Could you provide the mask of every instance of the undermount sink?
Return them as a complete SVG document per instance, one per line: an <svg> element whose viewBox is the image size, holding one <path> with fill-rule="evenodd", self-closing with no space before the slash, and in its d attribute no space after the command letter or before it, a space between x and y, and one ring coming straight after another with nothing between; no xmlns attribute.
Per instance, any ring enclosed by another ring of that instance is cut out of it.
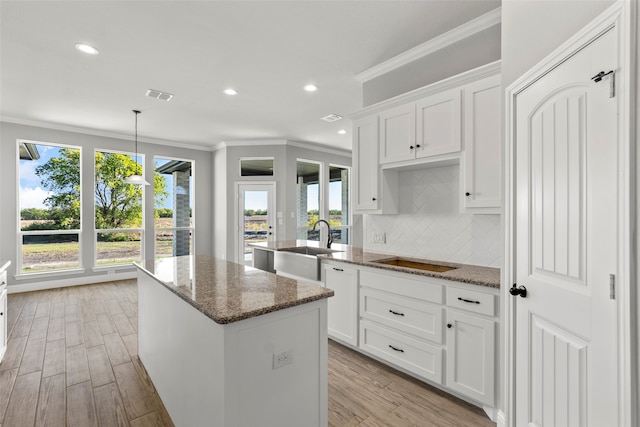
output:
<svg viewBox="0 0 640 427"><path fill-rule="evenodd" d="M415 269L430 271L435 272L445 272L456 269L456 267L445 266L436 264L427 263L401 258L392 258L388 259L384 259L375 261L372 262L393 266L396 266Z"/></svg>
<svg viewBox="0 0 640 427"><path fill-rule="evenodd" d="M280 249L280 251L291 252L299 254L310 255L315 256L321 254L328 254L336 252L340 252L326 248L311 247L305 246L299 246L301 247L296 247Z"/></svg>
<svg viewBox="0 0 640 427"><path fill-rule="evenodd" d="M289 275L309 279L318 282L321 278L321 270L320 266L321 262L317 255L334 253L339 251L323 248L303 246L286 248L275 251L274 258L274 268L278 274Z"/></svg>

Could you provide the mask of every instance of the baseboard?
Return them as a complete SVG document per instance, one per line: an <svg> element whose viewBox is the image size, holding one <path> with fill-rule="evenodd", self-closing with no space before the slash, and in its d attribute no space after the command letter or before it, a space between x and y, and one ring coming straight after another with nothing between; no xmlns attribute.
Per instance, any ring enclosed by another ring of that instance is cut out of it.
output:
<svg viewBox="0 0 640 427"><path fill-rule="evenodd" d="M497 427L507 427L506 416L503 410L498 410L497 415Z"/></svg>
<svg viewBox="0 0 640 427"><path fill-rule="evenodd" d="M136 270L119 273L89 276L73 278L69 278L56 280L50 280L38 282L7 286L8 294L60 288L64 287L85 285L120 280L124 280L136 278Z"/></svg>

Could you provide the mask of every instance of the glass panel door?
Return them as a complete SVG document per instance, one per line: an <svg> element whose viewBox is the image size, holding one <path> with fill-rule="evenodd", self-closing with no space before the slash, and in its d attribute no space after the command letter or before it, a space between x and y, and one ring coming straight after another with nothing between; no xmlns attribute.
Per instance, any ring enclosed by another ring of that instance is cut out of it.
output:
<svg viewBox="0 0 640 427"><path fill-rule="evenodd" d="M253 261L253 251L250 244L255 243L271 241L275 240L275 231L273 219L273 202L274 184L239 184L239 215L238 222L239 226L238 255L238 262L247 265L252 265Z"/></svg>

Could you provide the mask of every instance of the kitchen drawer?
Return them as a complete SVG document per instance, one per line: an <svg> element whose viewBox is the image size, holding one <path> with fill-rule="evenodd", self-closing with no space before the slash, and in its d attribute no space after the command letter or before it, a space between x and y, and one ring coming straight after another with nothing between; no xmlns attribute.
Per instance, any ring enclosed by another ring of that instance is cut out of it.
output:
<svg viewBox="0 0 640 427"><path fill-rule="evenodd" d="M443 317L443 307L438 305L402 296L385 294L369 288L362 288L360 298L360 313L362 317L398 329L403 332L438 343L442 343Z"/></svg>
<svg viewBox="0 0 640 427"><path fill-rule="evenodd" d="M409 275L400 273L397 275L384 274L377 271L361 270L360 277L360 286L367 287L402 295L410 295L411 297L438 304L443 304L443 289L442 285L430 282L426 279L418 280L406 277Z"/></svg>
<svg viewBox="0 0 640 427"><path fill-rule="evenodd" d="M360 349L407 370L419 376L439 384L442 384L443 352L441 347L429 344L422 340L416 339L393 331L363 319L360 323Z"/></svg>
<svg viewBox="0 0 640 427"><path fill-rule="evenodd" d="M447 304L448 306L490 316L495 316L495 296L491 294L462 288L452 287L447 287L446 292Z"/></svg>

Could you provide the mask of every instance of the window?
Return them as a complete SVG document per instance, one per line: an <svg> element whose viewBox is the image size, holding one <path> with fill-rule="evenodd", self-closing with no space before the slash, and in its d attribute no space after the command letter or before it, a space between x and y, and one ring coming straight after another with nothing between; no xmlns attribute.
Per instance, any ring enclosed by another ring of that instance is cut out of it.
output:
<svg viewBox="0 0 640 427"><path fill-rule="evenodd" d="M154 195L155 203L154 227L155 231L155 254L156 258L175 256L189 255L193 253L193 187L192 161L170 159L157 157L154 159L155 175Z"/></svg>
<svg viewBox="0 0 640 427"><path fill-rule="evenodd" d="M240 158L240 176L274 176L274 158Z"/></svg>
<svg viewBox="0 0 640 427"><path fill-rule="evenodd" d="M76 269L81 267L80 256L80 214L81 210L80 187L80 147L19 140L19 202L18 207L20 219L19 230L20 249L18 256L18 273L31 273L60 270Z"/></svg>
<svg viewBox="0 0 640 427"><path fill-rule="evenodd" d="M143 211L142 204L143 186L128 184L123 183L126 177L142 170L141 162L131 154L103 151L95 151L95 221L96 243L96 266L103 266L125 264L135 261L140 261L142 252L141 247L143 227Z"/></svg>
<svg viewBox="0 0 640 427"><path fill-rule="evenodd" d="M315 231L311 231L311 228L320 217L320 164L307 161L298 160L296 164L297 188L297 228L296 239L303 240L311 240L316 241L320 240L320 229L318 226Z"/></svg>
<svg viewBox="0 0 640 427"><path fill-rule="evenodd" d="M350 233L351 227L350 223L349 200L349 169L344 167L330 165L329 168L329 222L331 226L333 242L346 244L350 243Z"/></svg>

